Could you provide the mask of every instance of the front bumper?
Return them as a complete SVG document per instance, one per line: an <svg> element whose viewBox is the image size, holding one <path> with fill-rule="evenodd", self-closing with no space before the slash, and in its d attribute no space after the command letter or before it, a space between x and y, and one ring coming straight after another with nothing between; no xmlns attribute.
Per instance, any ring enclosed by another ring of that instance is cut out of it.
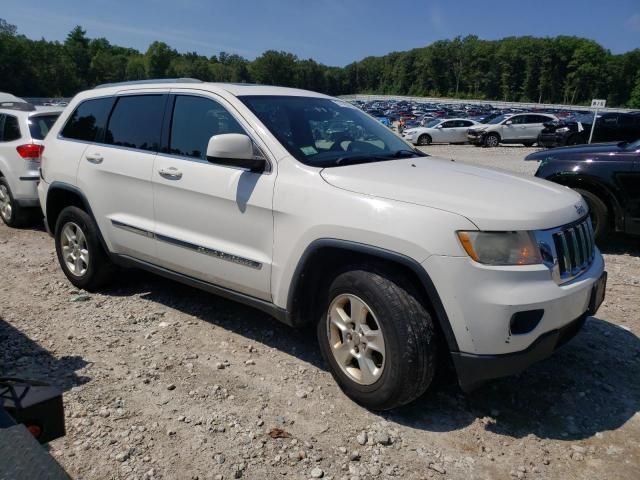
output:
<svg viewBox="0 0 640 480"><path fill-rule="evenodd" d="M405 141L412 143L410 144L415 144L417 135L414 133L409 133L403 132L402 137Z"/></svg>
<svg viewBox="0 0 640 480"><path fill-rule="evenodd" d="M568 137L568 134L564 133L541 133L538 139L538 145L547 148L552 148L566 145Z"/></svg>
<svg viewBox="0 0 640 480"><path fill-rule="evenodd" d="M467 138L469 142L469 143L473 144L480 145L484 144L485 134L484 132L481 132L477 134L467 133Z"/></svg>
<svg viewBox="0 0 640 480"><path fill-rule="evenodd" d="M452 352L451 354L458 378L458 383L463 391L470 392L488 380L518 374L533 364L549 357L560 347L572 339L580 330L586 321L587 312L561 328L550 331L542 335L524 351L500 355L480 355L458 352Z"/></svg>
<svg viewBox="0 0 640 480"><path fill-rule="evenodd" d="M562 343L578 320L586 318L590 307L594 286L604 273L604 261L597 249L592 263L581 275L560 285L554 281L551 270L543 265L517 266L487 266L472 261L469 257L431 256L422 264L437 289L457 343L457 348L452 353L460 384L466 391L488 379L517 373L533 363L550 355ZM533 318L533 322L525 328L515 320Z"/></svg>

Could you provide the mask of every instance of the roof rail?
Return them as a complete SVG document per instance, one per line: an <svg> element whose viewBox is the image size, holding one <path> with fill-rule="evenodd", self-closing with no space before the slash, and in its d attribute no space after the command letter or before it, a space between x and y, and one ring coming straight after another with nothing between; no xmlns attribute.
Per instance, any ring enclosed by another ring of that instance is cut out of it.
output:
<svg viewBox="0 0 640 480"><path fill-rule="evenodd" d="M36 109L34 105L30 103L26 102L0 102L0 108L5 109L21 111L35 111Z"/></svg>
<svg viewBox="0 0 640 480"><path fill-rule="evenodd" d="M153 79L119 82L102 84L95 87L95 89L111 87L117 86L140 85L160 83L205 83L201 80L192 78L166 78L164 79Z"/></svg>

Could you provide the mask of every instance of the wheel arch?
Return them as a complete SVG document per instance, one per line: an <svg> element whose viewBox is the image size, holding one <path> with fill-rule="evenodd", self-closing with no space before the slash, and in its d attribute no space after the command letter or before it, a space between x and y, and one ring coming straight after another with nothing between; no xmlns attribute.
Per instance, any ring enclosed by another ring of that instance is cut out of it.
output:
<svg viewBox="0 0 640 480"><path fill-rule="evenodd" d="M612 226L617 230L624 230L624 210L614 193L605 185L601 182L589 176L581 175L574 175L552 174L545 179L573 189L577 188L588 191L597 196L603 201L611 213Z"/></svg>
<svg viewBox="0 0 640 480"><path fill-rule="evenodd" d="M46 226L49 232L54 234L57 219L62 210L69 206L75 206L85 211L93 220L98 225L90 205L88 200L82 191L78 188L72 185L65 183L56 181L51 184L47 190L46 201L45 216ZM98 226L98 234L100 242L106 253L111 252L107 247L106 243Z"/></svg>
<svg viewBox="0 0 640 480"><path fill-rule="evenodd" d="M432 280L419 262L402 254L378 247L351 241L327 238L315 240L305 250L296 267L287 297L287 310L290 317L290 323L295 326L303 326L312 323L314 318L313 314L318 308L318 303L323 297L324 289L328 289L330 281L343 265L359 263L375 265L405 274L421 295L428 309L435 319L437 327L441 332L449 351L459 351L458 345L449 320L439 295ZM312 301L303 301L310 298Z"/></svg>

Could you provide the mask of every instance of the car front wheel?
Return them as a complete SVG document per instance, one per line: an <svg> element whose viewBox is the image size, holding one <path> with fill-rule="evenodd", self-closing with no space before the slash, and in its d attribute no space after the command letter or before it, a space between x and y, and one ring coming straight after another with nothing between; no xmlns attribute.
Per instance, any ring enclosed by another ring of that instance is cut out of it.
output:
<svg viewBox="0 0 640 480"><path fill-rule="evenodd" d="M433 379L436 366L436 335L431 316L409 287L405 287L401 280L381 272L354 268L337 276L331 284L324 314L318 323L318 338L323 355L330 367L330 371L341 388L354 401L373 410L387 410L409 403L426 391Z"/></svg>
<svg viewBox="0 0 640 480"><path fill-rule="evenodd" d="M494 134L488 134L486 137L484 142L485 146L490 147L496 147L499 145L500 141L498 135Z"/></svg>
<svg viewBox="0 0 640 480"><path fill-rule="evenodd" d="M427 134L422 134L418 139L418 145L421 146L427 146L431 144L432 142L432 138Z"/></svg>
<svg viewBox="0 0 640 480"><path fill-rule="evenodd" d="M79 288L89 291L95 291L107 283L113 272L113 266L102 246L99 239L98 228L91 216L84 211L76 207L66 207L60 214L57 220L55 230L55 243L57 256L62 270L73 285Z"/></svg>

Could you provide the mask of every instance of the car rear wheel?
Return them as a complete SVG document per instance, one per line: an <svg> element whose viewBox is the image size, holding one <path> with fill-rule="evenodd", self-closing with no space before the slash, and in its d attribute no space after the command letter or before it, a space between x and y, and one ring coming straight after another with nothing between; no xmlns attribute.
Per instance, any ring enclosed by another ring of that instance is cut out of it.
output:
<svg viewBox="0 0 640 480"><path fill-rule="evenodd" d="M496 147L500 144L500 139L498 135L496 134L488 134L485 138L484 144L488 147Z"/></svg>
<svg viewBox="0 0 640 480"><path fill-rule="evenodd" d="M12 194L8 183L4 177L0 177L0 217L6 225L13 228L17 228L25 226L29 221L29 211L17 204Z"/></svg>
<svg viewBox="0 0 640 480"><path fill-rule="evenodd" d="M409 288L404 288L402 280L381 272L356 267L337 276L331 284L325 310L318 324L317 332L320 348L334 378L345 393L356 402L373 410L388 410L410 402L422 394L431 384L436 368L436 336L433 322L429 313Z"/></svg>
<svg viewBox="0 0 640 480"><path fill-rule="evenodd" d="M62 270L73 285L79 288L89 291L95 291L107 283L113 274L114 268L99 240L98 228L93 219L84 211L76 207L66 207L60 214L56 222L55 233L55 243L57 256Z"/></svg>
<svg viewBox="0 0 640 480"><path fill-rule="evenodd" d="M426 134L422 134L424 135L420 135L418 139L418 145L421 146L427 146L431 144L432 143L432 139L430 135Z"/></svg>
<svg viewBox="0 0 640 480"><path fill-rule="evenodd" d="M597 242L605 239L609 232L610 228L609 212L606 204L601 198L589 191L580 189L575 189L576 192L583 196L589 207L590 212L590 216L594 231L594 235Z"/></svg>

